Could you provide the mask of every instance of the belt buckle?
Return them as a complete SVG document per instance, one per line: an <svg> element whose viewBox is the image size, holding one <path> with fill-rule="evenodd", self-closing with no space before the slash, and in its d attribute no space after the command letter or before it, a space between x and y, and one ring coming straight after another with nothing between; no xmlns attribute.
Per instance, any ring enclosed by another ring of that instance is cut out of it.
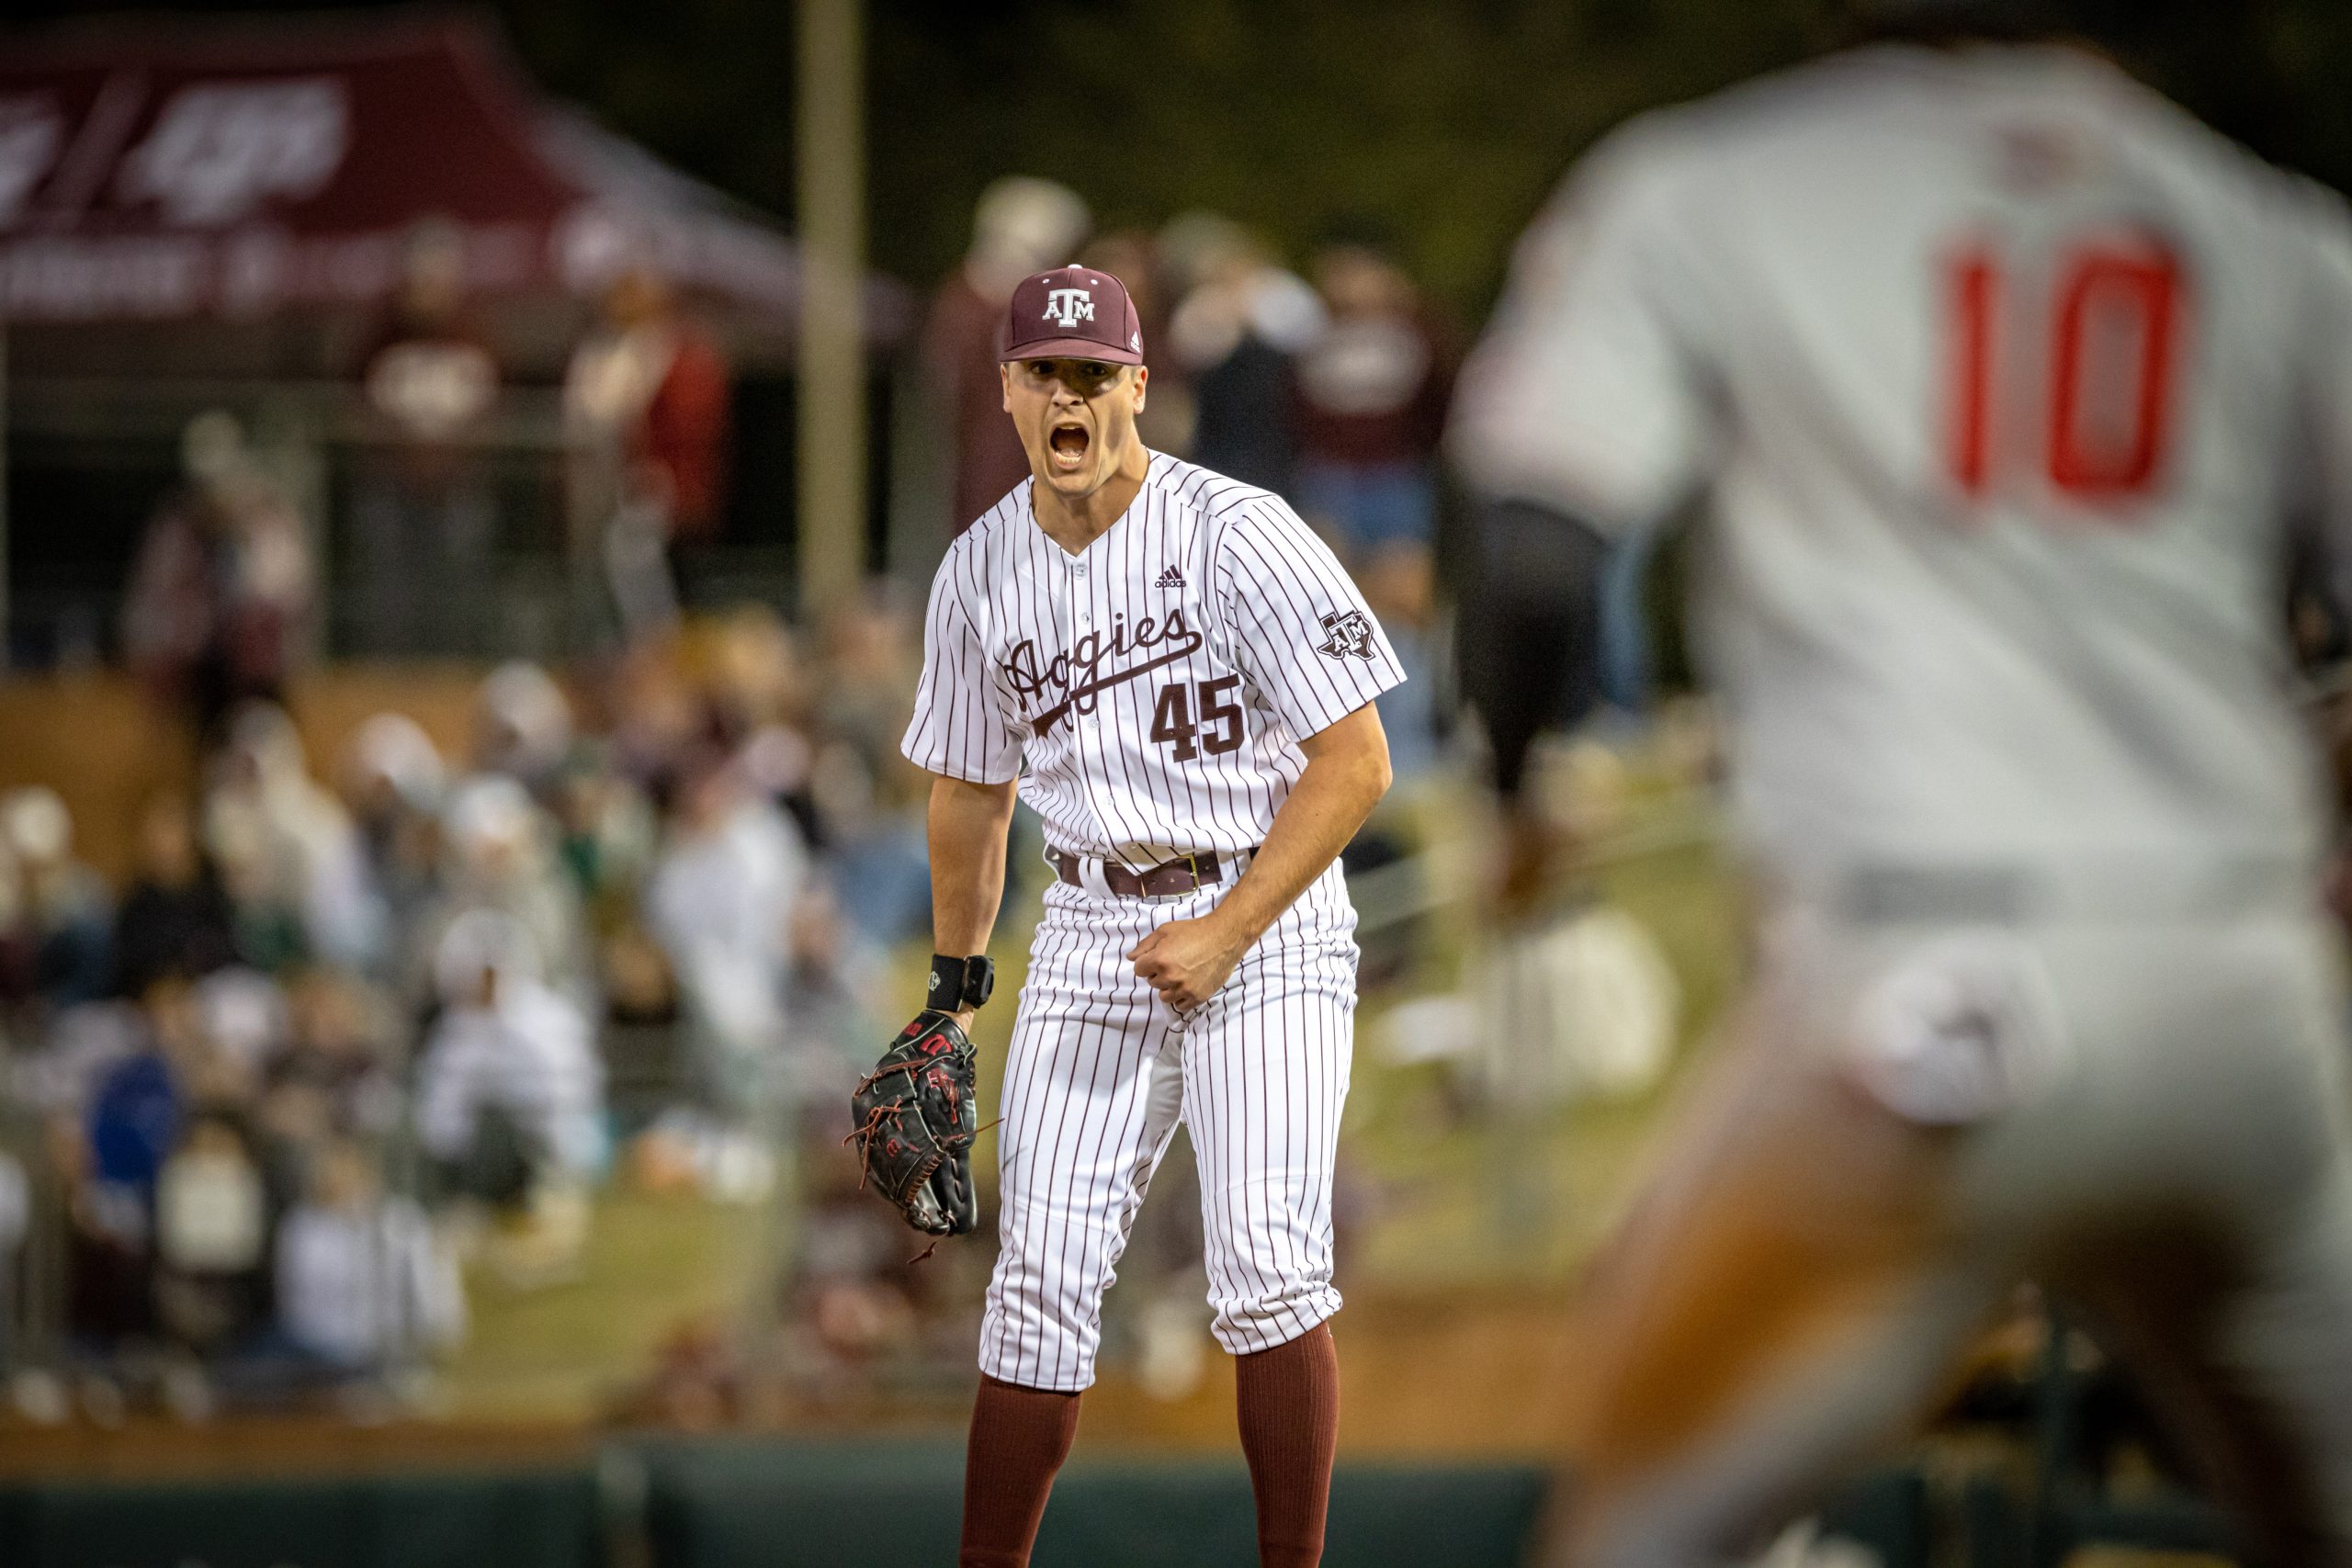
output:
<svg viewBox="0 0 2352 1568"><path fill-rule="evenodd" d="M1199 866L1199 854L1195 852L1186 852L1183 858L1193 877L1193 890L1196 891L1204 885Z"/></svg>

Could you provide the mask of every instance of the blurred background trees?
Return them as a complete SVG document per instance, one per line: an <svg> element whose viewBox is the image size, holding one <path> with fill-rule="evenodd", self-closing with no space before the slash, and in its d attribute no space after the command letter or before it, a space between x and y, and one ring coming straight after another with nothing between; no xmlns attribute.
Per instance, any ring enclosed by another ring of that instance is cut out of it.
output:
<svg viewBox="0 0 2352 1568"><path fill-rule="evenodd" d="M1403 236L1408 265L1455 310L1476 314L1498 288L1510 241L1576 152L1626 115L1801 58L1840 36L1847 0L894 0L869 7L872 258L881 269L919 284L938 277L963 250L973 200L989 178L1014 169L1056 176L1085 197L1105 231L1198 207L1228 213L1298 252L1339 215L1377 216ZM567 0L499 0L490 7L532 76L684 168L766 210L789 214L792 205L791 6L755 0L680 0L660 6L583 6ZM2140 73L2266 154L2341 186L2352 185L2352 100L2335 87L2352 68L2352 10L2332 0L2088 0L2080 7L2097 33ZM28 19L111 9L74 0L35 0L11 9Z"/></svg>

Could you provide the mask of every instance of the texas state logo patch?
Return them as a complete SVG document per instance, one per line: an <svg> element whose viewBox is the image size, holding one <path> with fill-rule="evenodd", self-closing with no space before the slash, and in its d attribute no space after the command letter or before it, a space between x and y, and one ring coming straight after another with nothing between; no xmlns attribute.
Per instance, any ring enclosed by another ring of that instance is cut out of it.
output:
<svg viewBox="0 0 2352 1568"><path fill-rule="evenodd" d="M1320 625L1327 634L1327 638L1318 650L1336 660L1351 656L1369 660L1375 657L1374 623L1364 612L1351 609L1326 614L1320 617Z"/></svg>

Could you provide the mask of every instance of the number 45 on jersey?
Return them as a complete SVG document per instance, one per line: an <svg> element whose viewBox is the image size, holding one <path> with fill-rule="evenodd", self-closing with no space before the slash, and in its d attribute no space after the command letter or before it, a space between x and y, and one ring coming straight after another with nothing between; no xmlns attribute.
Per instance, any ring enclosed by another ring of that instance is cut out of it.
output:
<svg viewBox="0 0 2352 1568"><path fill-rule="evenodd" d="M1196 682L1176 682L1161 686L1156 698L1150 739L1171 747L1176 761L1192 761L1204 751L1215 756L1238 750L1244 739L1244 716L1239 704L1229 700L1239 684L1239 676L1228 675Z"/></svg>

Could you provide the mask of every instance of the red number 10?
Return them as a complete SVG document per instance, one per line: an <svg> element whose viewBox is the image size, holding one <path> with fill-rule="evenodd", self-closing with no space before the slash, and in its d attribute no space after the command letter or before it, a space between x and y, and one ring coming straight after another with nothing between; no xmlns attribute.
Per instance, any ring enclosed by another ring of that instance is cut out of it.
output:
<svg viewBox="0 0 2352 1568"><path fill-rule="evenodd" d="M2172 385L2182 291L2177 263L2160 244L2137 249L2087 248L2072 254L2055 275L2049 316L2044 464L2050 483L2066 495L2087 502L2114 502L2146 492L2162 466L2172 432ZM1974 249L1955 257L1946 277L1952 317L1952 420L1949 460L1954 480L1971 497L1984 495L2004 466L1999 436L2015 426L1995 402L1995 389L2020 384L2002 372L2005 270L1989 250Z"/></svg>

